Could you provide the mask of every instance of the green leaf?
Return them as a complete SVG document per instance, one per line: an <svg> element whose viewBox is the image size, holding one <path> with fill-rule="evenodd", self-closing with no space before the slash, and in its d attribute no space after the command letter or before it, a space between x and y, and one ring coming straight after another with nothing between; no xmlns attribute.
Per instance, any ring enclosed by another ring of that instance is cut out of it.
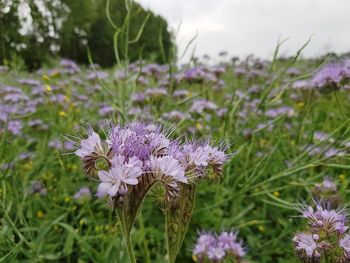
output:
<svg viewBox="0 0 350 263"><path fill-rule="evenodd" d="M73 250L74 238L73 234L72 234L69 232L66 239L63 251L65 255L69 255L71 254Z"/></svg>

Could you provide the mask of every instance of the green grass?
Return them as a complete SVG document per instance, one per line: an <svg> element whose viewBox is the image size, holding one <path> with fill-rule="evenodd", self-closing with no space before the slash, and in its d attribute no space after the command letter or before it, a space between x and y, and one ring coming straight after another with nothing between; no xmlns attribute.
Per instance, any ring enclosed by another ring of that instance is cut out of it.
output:
<svg viewBox="0 0 350 263"><path fill-rule="evenodd" d="M234 228L239 230L239 236L245 240L249 251L247 259L251 262L296 262L291 241L294 232L303 230L305 222L296 216L295 206L301 199L311 200L310 188L328 175L335 179L346 204L349 193L349 153L341 157L326 158L321 155L309 156L305 147L311 143L326 147L338 146L349 138L349 94L345 91L339 91L337 100L330 94L317 95L311 91L300 91L290 90L294 79L286 75L286 69L292 65L298 67L306 79L319 65L318 61L306 60L275 60L267 72L270 76L251 79L234 76L232 64L225 64L226 72L222 78L226 81L222 90L215 90L211 84L188 84L175 87L188 89L191 93L186 99L174 100L170 93L164 98L146 102L154 119L167 125L175 125L175 135L190 134L187 127L195 127L195 138L207 138L211 136L214 140L223 140L231 145L228 152L234 154L225 167L224 175L220 180L203 182L198 187L195 208L186 238L177 261L182 263L193 262L191 253L198 231L204 229L217 231ZM13 162L14 168L0 171L0 262L128 262L126 250L122 241L121 227L114 212L108 208L105 202L94 197L84 202L77 202L72 196L83 186L88 186L95 192L97 184L84 177L81 171L79 157L64 154L47 146L51 139L62 139L61 135L73 134L77 126L87 120L95 126L102 118L98 115L99 102L108 103L124 116L112 114L114 120L125 121L133 119L126 114L131 105L130 94L146 89L133 80L119 81L113 77L114 70L109 70L110 78L92 83L85 79L86 69L75 76L82 77L82 85L76 83L67 75L50 76L43 80L41 75L12 71L0 75L2 83L20 87L29 94L30 88L15 82L20 78L35 78L50 86L59 86L58 91L46 91L43 96L44 103L34 113L23 116L11 116L25 122L35 119L42 119L50 128L46 131L39 131L24 125L22 136L14 136L8 132L0 131L0 165ZM136 255L139 262L166 262L166 246L164 234L164 217L160 208L155 205L151 195L146 200L132 234ZM229 110L222 119L211 113L211 120L199 115L193 115L191 119L178 122L162 121L161 114L175 109L187 113L194 98L206 98ZM294 109L295 115L291 118L282 116L272 119L254 112L243 118L238 115L246 100L234 95L237 90L245 93L254 84L261 85L262 93L251 96L261 100L259 107L262 112L280 105L287 105ZM87 94L87 87L102 83L103 89L88 95L89 106L85 103L74 105L73 93ZM32 179L42 181L47 189L47 196L31 194L29 190ZM316 130L329 133L335 142L316 142L313 135ZM49 101L49 96L60 93L67 96L61 104ZM31 152L35 154L31 160L18 160L18 153ZM265 123L270 120L275 124L272 129L256 129L258 123ZM254 130L249 138L242 133L247 128ZM299 95L298 101L290 98L291 93ZM152 78L148 88L158 84ZM67 84L61 85L59 80L67 80ZM275 96L268 96L273 89ZM341 114L339 104L345 115Z"/></svg>

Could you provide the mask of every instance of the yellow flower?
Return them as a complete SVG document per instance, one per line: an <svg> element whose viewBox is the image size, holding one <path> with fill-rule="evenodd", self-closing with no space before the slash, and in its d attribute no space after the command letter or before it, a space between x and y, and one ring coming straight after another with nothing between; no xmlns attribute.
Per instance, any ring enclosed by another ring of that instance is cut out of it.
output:
<svg viewBox="0 0 350 263"><path fill-rule="evenodd" d="M41 210L40 210L38 211L37 211L36 215L38 219L39 217L39 219L44 217L45 215L43 211Z"/></svg>
<svg viewBox="0 0 350 263"><path fill-rule="evenodd" d="M53 72L53 74L52 72L50 76L54 78L59 77L60 76L60 72L56 71Z"/></svg>
<svg viewBox="0 0 350 263"><path fill-rule="evenodd" d="M305 108L303 107L305 106L303 102L300 102L296 104L296 107L299 109Z"/></svg>
<svg viewBox="0 0 350 263"><path fill-rule="evenodd" d="M46 81L49 81L50 79L50 77L48 75L44 74L43 76L42 74L42 79Z"/></svg>
<svg viewBox="0 0 350 263"><path fill-rule="evenodd" d="M194 262L197 262L197 259L196 255L192 255L192 258Z"/></svg>
<svg viewBox="0 0 350 263"><path fill-rule="evenodd" d="M279 197L280 195L281 194L277 191L276 191L272 194L276 197Z"/></svg>
<svg viewBox="0 0 350 263"><path fill-rule="evenodd" d="M265 227L261 225L259 227L258 225L258 230L261 232L265 232Z"/></svg>
<svg viewBox="0 0 350 263"><path fill-rule="evenodd" d="M196 125L196 129L200 130L204 127L199 123L197 123Z"/></svg>
<svg viewBox="0 0 350 263"><path fill-rule="evenodd" d="M67 116L66 112L62 111L60 111L59 114L60 117L66 117Z"/></svg>
<svg viewBox="0 0 350 263"><path fill-rule="evenodd" d="M260 146L263 147L267 145L268 143L268 141L264 139L261 139L260 142Z"/></svg>
<svg viewBox="0 0 350 263"><path fill-rule="evenodd" d="M344 182L346 178L344 174L340 174L338 177L338 178L340 182Z"/></svg>
<svg viewBox="0 0 350 263"><path fill-rule="evenodd" d="M79 167L75 164L69 164L68 163L67 168L72 171L76 171L78 168Z"/></svg>
<svg viewBox="0 0 350 263"><path fill-rule="evenodd" d="M23 169L27 171L32 170L33 166L33 162L31 161L26 162L23 166Z"/></svg>
<svg viewBox="0 0 350 263"><path fill-rule="evenodd" d="M51 180L54 176L55 175L51 172L47 172L42 175L43 180L47 181Z"/></svg>
<svg viewBox="0 0 350 263"><path fill-rule="evenodd" d="M69 97L65 95L64 98L64 99L66 102L70 102L70 98Z"/></svg>
<svg viewBox="0 0 350 263"><path fill-rule="evenodd" d="M65 201L67 203L71 201L71 198L68 196L67 195L64 199L64 203Z"/></svg>
<svg viewBox="0 0 350 263"><path fill-rule="evenodd" d="M46 92L52 92L52 89L50 85L46 84L44 85Z"/></svg>

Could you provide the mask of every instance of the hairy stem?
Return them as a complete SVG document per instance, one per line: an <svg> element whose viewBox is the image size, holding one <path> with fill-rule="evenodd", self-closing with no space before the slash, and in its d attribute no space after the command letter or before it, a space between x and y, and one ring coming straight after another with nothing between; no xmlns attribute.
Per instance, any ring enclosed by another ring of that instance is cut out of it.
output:
<svg viewBox="0 0 350 263"><path fill-rule="evenodd" d="M123 213L119 212L118 215L119 220L122 227L123 234L127 250L128 255L130 260L130 263L136 263L136 259L134 254L132 242L131 237L131 233L127 231L125 221L125 217L124 219Z"/></svg>

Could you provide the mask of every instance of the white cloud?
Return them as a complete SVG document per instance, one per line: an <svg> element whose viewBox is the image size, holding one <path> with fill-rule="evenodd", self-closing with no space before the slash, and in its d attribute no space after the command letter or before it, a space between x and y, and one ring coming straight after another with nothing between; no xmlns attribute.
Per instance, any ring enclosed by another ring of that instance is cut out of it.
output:
<svg viewBox="0 0 350 263"><path fill-rule="evenodd" d="M307 56L314 56L329 51L343 52L350 51L350 15L350 0L215 0L139 0L140 3L165 17L173 29L182 21L182 25L178 41L179 47L183 49L187 43L198 31L199 35L196 41L196 51L197 55L208 54L214 57L220 50L226 50L232 55L243 56L252 53L266 58L272 55L278 39L290 38L283 47L282 52L289 54L293 53L305 43L309 37L313 35L312 41L303 53Z"/></svg>

